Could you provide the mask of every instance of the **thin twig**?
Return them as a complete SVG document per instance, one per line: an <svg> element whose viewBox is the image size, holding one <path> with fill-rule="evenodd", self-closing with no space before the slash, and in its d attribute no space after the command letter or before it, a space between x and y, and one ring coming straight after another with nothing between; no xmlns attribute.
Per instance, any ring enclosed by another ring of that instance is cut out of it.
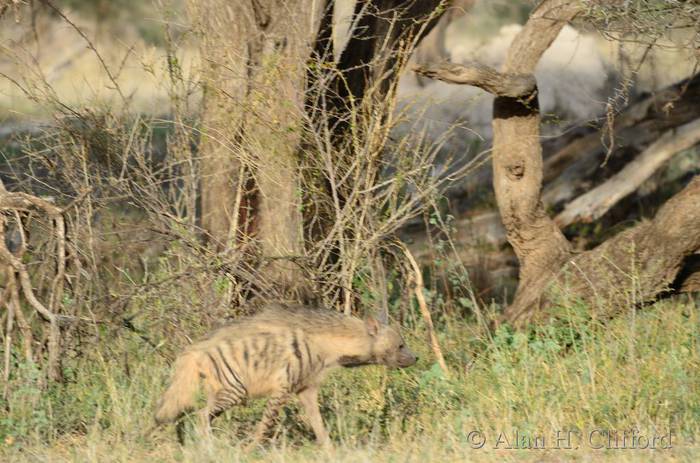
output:
<svg viewBox="0 0 700 463"><path fill-rule="evenodd" d="M429 309L423 293L424 287L422 273L418 264L410 251L404 244L400 243L399 245L409 262L414 274L413 278L414 282L414 293L428 330L429 334L431 347L438 363L446 376L449 376L449 370L445 361L437 338Z"/></svg>

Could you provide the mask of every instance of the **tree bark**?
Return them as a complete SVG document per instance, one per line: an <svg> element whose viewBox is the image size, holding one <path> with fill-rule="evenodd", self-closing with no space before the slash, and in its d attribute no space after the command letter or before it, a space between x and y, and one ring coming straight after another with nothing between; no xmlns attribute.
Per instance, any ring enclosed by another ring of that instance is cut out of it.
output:
<svg viewBox="0 0 700 463"><path fill-rule="evenodd" d="M236 10L225 6L225 2L218 0L203 2L191 0L188 3L189 15L193 20L193 28L201 33L200 53L202 65L203 103L201 137L199 149L201 178L200 182L201 226L215 249L222 251L232 246L230 231L238 216L238 211L234 209L237 194L241 193L238 181L243 164L232 151L245 114L236 105L245 98L246 86L242 85L246 63L245 54L233 44L241 42L246 33L246 28L239 24Z"/></svg>
<svg viewBox="0 0 700 463"><path fill-rule="evenodd" d="M303 241L297 153L301 140L305 83L305 67L318 26L320 2L309 0L255 0L231 3L219 0L211 0L203 4L191 1L193 16L201 19L201 30L203 34L202 57L206 65L205 80L206 98L203 118L202 167L202 224L220 249L229 248L241 233L258 241L264 279L283 293L297 292L303 284L301 269L292 262L303 254ZM242 204L241 197L249 198L247 203L255 206L253 224L243 224L237 205ZM253 191L245 191L245 178L252 177Z"/></svg>
<svg viewBox="0 0 700 463"><path fill-rule="evenodd" d="M493 127L494 131L493 153L494 188L498 206L508 239L520 261L519 285L513 302L505 311L506 320L516 318L519 313L530 310L540 297L542 287L564 263L571 253L571 245L545 211L540 197L542 182L542 150L540 140L540 118L536 93L521 98L497 97L494 102ZM578 13L577 1L548 0L543 2L534 10L525 26L514 39L508 52L503 70L504 74L532 75L540 58L557 36L564 25Z"/></svg>
<svg viewBox="0 0 700 463"><path fill-rule="evenodd" d="M700 292L700 247L690 256L684 261L684 266L678 275L673 287L682 292Z"/></svg>
<svg viewBox="0 0 700 463"><path fill-rule="evenodd" d="M532 74L511 74L497 71L489 66L476 62L470 62L461 64L443 63L437 65L413 67L414 72L427 77L452 83L475 86L495 95L516 98L531 94L536 90L536 80Z"/></svg>
<svg viewBox="0 0 700 463"><path fill-rule="evenodd" d="M318 27L319 14L318 3L310 0L282 1L281 0L253 1L252 13L256 19L252 26L248 44L250 64L248 80L250 109L243 137L244 145L256 167L254 177L258 189L259 201L257 237L261 244L262 255L265 260L265 278L292 293L305 292L301 268L293 261L303 255L303 242L300 189L297 156L301 141L304 105L306 65Z"/></svg>
<svg viewBox="0 0 700 463"><path fill-rule="evenodd" d="M202 56L207 65L205 77L206 97L202 149L202 224L220 250L228 248L242 229L257 240L264 268L263 279L287 293L305 292L301 268L294 262L304 255L299 156L304 148L302 134L306 117L310 117L316 131L330 127L339 146L345 143L347 131L370 89L374 99L387 94L399 68L397 64L407 40L419 40L438 20L440 0L388 0L358 1L355 9L356 25L345 50L327 73L311 72L335 61L332 50L333 1L295 0L253 0L233 3L220 0L210 0L203 5L191 0L190 7L200 21L204 37ZM237 205L243 202L254 206L252 224L243 224ZM243 182L250 175L255 192L245 191ZM326 105L319 111L319 87ZM322 85L319 76L331 83Z"/></svg>

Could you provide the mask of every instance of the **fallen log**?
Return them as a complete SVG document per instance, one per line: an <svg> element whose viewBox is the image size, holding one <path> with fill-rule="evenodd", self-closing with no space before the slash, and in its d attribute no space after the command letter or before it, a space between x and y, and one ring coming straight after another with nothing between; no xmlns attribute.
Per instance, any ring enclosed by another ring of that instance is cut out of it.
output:
<svg viewBox="0 0 700 463"><path fill-rule="evenodd" d="M686 150L700 143L700 118L675 129L670 129L615 175L596 187L567 204L563 211L554 220L560 227L564 227L574 222L591 222L600 218L623 198L637 190L640 186L644 182L671 158L678 153Z"/></svg>
<svg viewBox="0 0 700 463"><path fill-rule="evenodd" d="M548 207L557 209L613 175L653 143L657 141L663 134L700 118L700 73L668 87L656 93L642 95L614 118L611 134L604 134L601 127L592 127L586 130L587 134L579 136L553 152L546 149L548 145L561 145L555 141L544 144L543 180L544 184L542 200Z"/></svg>

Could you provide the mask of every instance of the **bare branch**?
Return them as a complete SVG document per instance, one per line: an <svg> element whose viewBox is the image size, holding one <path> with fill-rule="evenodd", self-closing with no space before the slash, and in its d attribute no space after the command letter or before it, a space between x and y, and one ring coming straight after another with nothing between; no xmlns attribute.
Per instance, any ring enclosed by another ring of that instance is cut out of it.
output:
<svg viewBox="0 0 700 463"><path fill-rule="evenodd" d="M430 64L422 66L414 66L413 71L420 75L449 83L475 86L495 95L500 96L517 98L529 95L536 89L536 81L534 76L530 74L501 73L486 65L476 62L470 62L459 64L446 62L439 64Z"/></svg>
<svg viewBox="0 0 700 463"><path fill-rule="evenodd" d="M541 57L557 37L563 26L573 19L581 10L582 5L576 0L546 0L541 2L533 11L524 27L515 37L509 49L504 67L505 72L520 74L533 74L536 67Z"/></svg>

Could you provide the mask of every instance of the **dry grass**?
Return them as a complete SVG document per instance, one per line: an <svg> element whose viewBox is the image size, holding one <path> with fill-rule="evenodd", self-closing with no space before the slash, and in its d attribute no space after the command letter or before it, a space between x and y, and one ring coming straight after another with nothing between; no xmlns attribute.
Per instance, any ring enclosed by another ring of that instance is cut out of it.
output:
<svg viewBox="0 0 700 463"><path fill-rule="evenodd" d="M234 410L216 422L212 441L190 440L184 448L178 445L172 428L161 429L147 439L141 433L151 425L153 408L168 375L167 363L150 348L126 332L106 344L100 344L82 358L66 362L67 383L44 392L37 389L30 369L17 370L11 380L11 395L2 408L10 411L0 419L0 453L5 461L322 461L601 461L694 461L700 453L695 443L700 435L700 342L696 301L664 301L606 324L587 319L584 308L567 303L558 322L520 334L503 329L488 337L472 323L457 318L442 319L438 330L453 377L445 379L431 357L423 328L409 330L409 343L421 353L421 361L412 369L391 371L376 367L341 371L333 376L322 391L322 409L334 444L330 451L314 447L309 430L298 424L294 407L289 408L272 444L246 455L239 446L260 414L260 404ZM591 444L586 437L592 430L633 430L645 435L673 433L670 450L592 449L605 443L595 435ZM508 449L506 442L497 443L501 433L513 443L516 430L522 436L543 436L547 449ZM556 432L577 429L584 437L571 440L576 449L556 449ZM474 448L479 441L472 431L480 431L486 440L483 448ZM159 349L175 348L166 338Z"/></svg>
<svg viewBox="0 0 700 463"><path fill-rule="evenodd" d="M166 61L166 51L162 46L146 42L131 22L97 24L94 19L66 10L65 14L89 40L89 42L70 24L48 14L46 8L33 19L28 9L22 9L17 23L13 15L6 15L0 19L0 118L45 120L53 115L46 112L45 99L51 97L71 107L105 107L114 110L125 109L125 102L121 100L113 82L105 71L105 64L111 72L128 102L129 109L135 112L161 116L168 112L170 99ZM192 73L199 58L196 46L178 50L177 61L185 74ZM154 28L161 28L161 21L155 14L151 20ZM100 58L89 48L91 43L100 52ZM165 7L159 14L166 15Z"/></svg>

